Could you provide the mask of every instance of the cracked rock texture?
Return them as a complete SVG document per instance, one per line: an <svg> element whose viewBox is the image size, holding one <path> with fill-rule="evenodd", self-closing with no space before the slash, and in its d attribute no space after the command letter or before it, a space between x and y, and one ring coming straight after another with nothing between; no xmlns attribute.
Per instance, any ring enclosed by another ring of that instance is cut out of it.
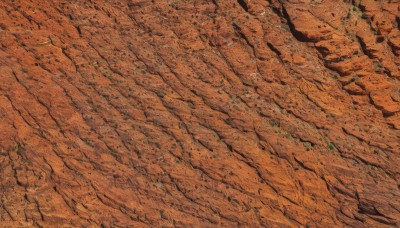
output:
<svg viewBox="0 0 400 228"><path fill-rule="evenodd" d="M0 2L0 227L345 227L400 227L400 0L98 0L10 0Z"/></svg>

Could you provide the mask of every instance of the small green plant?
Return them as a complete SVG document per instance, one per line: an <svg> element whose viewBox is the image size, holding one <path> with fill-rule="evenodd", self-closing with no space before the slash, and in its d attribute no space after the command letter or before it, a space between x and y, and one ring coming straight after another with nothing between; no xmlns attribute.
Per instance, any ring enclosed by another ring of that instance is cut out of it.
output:
<svg viewBox="0 0 400 228"><path fill-rule="evenodd" d="M312 147L311 143L307 142L306 143L305 141L304 146L306 150L306 151L310 151L312 148Z"/></svg>
<svg viewBox="0 0 400 228"><path fill-rule="evenodd" d="M161 98L162 98L166 95L165 94L161 92L157 92L157 96Z"/></svg>
<svg viewBox="0 0 400 228"><path fill-rule="evenodd" d="M362 20L363 19L367 19L369 17L363 12L361 15Z"/></svg>
<svg viewBox="0 0 400 228"><path fill-rule="evenodd" d="M349 35L349 37L352 41L356 41L357 40L356 36L352 35Z"/></svg>
<svg viewBox="0 0 400 228"><path fill-rule="evenodd" d="M337 79L339 77L335 74L330 74L330 77L334 79Z"/></svg>
<svg viewBox="0 0 400 228"><path fill-rule="evenodd" d="M17 142L15 148L17 153L21 156L23 156L25 154L25 150L19 142Z"/></svg>
<svg viewBox="0 0 400 228"><path fill-rule="evenodd" d="M375 105L375 104L374 100L370 99L370 103L371 105Z"/></svg>
<svg viewBox="0 0 400 228"><path fill-rule="evenodd" d="M155 183L155 185L156 187L162 190L165 190L165 188L164 184L158 181Z"/></svg>
<svg viewBox="0 0 400 228"><path fill-rule="evenodd" d="M335 118L337 116L333 113L329 113L328 116L332 118Z"/></svg>
<svg viewBox="0 0 400 228"><path fill-rule="evenodd" d="M329 150L334 150L335 148L334 144L331 142L329 142L327 146Z"/></svg>
<svg viewBox="0 0 400 228"><path fill-rule="evenodd" d="M383 68L383 65L380 61L376 63L375 66L375 72L380 73L378 72L382 72Z"/></svg>
<svg viewBox="0 0 400 228"><path fill-rule="evenodd" d="M220 156L218 155L220 154L216 154L216 153L212 155L212 159L213 157L214 159Z"/></svg>
<svg viewBox="0 0 400 228"><path fill-rule="evenodd" d="M272 120L269 122L272 127L280 127L280 121L278 120Z"/></svg>

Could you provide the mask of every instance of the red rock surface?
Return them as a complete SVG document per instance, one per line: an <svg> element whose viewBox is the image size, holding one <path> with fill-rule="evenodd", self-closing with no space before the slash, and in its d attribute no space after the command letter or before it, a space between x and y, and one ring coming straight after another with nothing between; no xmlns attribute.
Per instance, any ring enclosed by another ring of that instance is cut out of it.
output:
<svg viewBox="0 0 400 228"><path fill-rule="evenodd" d="M344 0L98 0L94 1L78 0L12 0L0 2L0 227L251 227L373 227L400 226L400 0Z"/></svg>

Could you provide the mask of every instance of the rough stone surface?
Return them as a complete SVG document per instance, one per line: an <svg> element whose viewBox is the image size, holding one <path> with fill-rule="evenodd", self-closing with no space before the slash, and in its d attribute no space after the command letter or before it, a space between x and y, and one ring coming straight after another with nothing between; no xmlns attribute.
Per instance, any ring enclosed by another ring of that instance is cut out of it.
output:
<svg viewBox="0 0 400 228"><path fill-rule="evenodd" d="M264 227L373 227L400 226L400 0L394 0L171 0L9 0L0 3L0 227Z"/></svg>

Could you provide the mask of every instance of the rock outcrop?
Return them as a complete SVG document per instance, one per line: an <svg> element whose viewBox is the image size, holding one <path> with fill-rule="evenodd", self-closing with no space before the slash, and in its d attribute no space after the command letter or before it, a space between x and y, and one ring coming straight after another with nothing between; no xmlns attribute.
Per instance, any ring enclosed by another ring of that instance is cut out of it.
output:
<svg viewBox="0 0 400 228"><path fill-rule="evenodd" d="M348 0L137 0L42 0L0 2L0 227L288 227L382 227L400 225L400 1Z"/></svg>

